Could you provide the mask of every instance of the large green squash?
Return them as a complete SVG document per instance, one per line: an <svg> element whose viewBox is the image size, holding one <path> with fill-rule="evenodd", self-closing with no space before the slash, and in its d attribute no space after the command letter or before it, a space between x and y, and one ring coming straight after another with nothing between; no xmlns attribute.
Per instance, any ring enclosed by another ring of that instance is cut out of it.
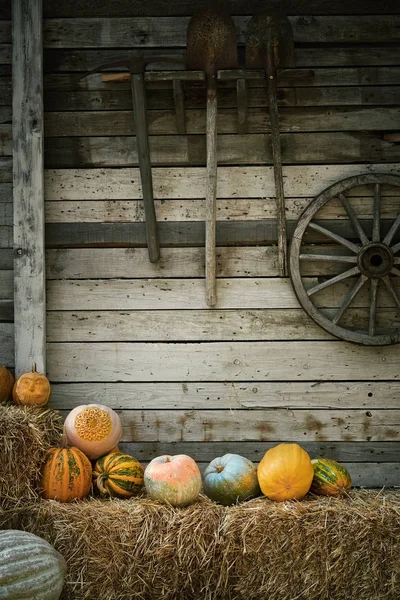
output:
<svg viewBox="0 0 400 600"><path fill-rule="evenodd" d="M0 598L6 598L10 600L58 600L61 594L65 574L67 569L65 559L51 545L41 538L33 534L17 530L0 531Z"/></svg>
<svg viewBox="0 0 400 600"><path fill-rule="evenodd" d="M346 490L351 488L352 482L350 474L344 466L334 460L326 458L318 458L311 461L314 471L314 475L310 490L312 493L329 496L337 496L341 494Z"/></svg>
<svg viewBox="0 0 400 600"><path fill-rule="evenodd" d="M214 501L226 506L242 501L246 500L261 494L257 474L257 467L248 459L242 456L235 454L225 454L224 456L216 458L209 464L204 473L203 480L203 485L205 494Z"/></svg>

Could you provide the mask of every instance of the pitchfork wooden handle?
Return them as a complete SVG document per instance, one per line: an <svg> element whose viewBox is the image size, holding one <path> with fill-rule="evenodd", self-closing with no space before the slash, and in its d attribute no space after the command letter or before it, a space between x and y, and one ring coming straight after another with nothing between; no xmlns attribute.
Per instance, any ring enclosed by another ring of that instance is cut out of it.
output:
<svg viewBox="0 0 400 600"><path fill-rule="evenodd" d="M206 299L208 306L213 306L217 303L216 280L216 206L217 182L217 98L216 77L208 74L207 81L206 141L207 150L206 185L206 216L205 221L206 227L205 250L206 290Z"/></svg>

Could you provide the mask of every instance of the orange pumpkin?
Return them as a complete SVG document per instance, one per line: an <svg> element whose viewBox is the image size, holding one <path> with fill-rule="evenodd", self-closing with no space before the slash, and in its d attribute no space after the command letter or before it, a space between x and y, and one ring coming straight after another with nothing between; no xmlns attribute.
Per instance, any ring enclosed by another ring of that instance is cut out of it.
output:
<svg viewBox="0 0 400 600"><path fill-rule="evenodd" d="M76 407L67 415L64 425L64 432L66 443L71 446L75 446L81 450L92 460L96 459L110 452L118 443L122 435L122 426L118 414L112 409L107 406L98 404L90 404Z"/></svg>
<svg viewBox="0 0 400 600"><path fill-rule="evenodd" d="M63 502L70 502L76 499L82 499L88 495L91 487L92 477L92 467L90 462L86 455L76 447L69 448L50 448L46 456L42 476L43 497L46 499L53 499Z"/></svg>
<svg viewBox="0 0 400 600"><path fill-rule="evenodd" d="M43 406L47 404L49 400L51 392L50 382L44 374L36 371L35 362L32 367L32 371L24 373L16 380L13 387L12 396L15 403L20 405L39 406Z"/></svg>
<svg viewBox="0 0 400 600"><path fill-rule="evenodd" d="M258 466L257 474L262 493L273 500L280 501L303 498L309 490L314 476L314 470L308 453L297 444L280 444L267 451Z"/></svg>
<svg viewBox="0 0 400 600"><path fill-rule="evenodd" d="M14 377L6 367L0 365L0 402L6 401L10 399L12 395L12 391L14 383Z"/></svg>

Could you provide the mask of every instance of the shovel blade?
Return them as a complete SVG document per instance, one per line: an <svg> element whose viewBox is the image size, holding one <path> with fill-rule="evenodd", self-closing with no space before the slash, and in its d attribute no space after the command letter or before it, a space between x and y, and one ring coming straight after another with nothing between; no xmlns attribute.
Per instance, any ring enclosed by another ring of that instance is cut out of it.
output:
<svg viewBox="0 0 400 600"><path fill-rule="evenodd" d="M278 8L273 6L264 6L260 12L253 16L248 25L246 39L246 66L249 68L265 68L267 61L267 48L272 48L275 62L275 68L295 68L295 56L293 34L292 28L289 20L285 14Z"/></svg>

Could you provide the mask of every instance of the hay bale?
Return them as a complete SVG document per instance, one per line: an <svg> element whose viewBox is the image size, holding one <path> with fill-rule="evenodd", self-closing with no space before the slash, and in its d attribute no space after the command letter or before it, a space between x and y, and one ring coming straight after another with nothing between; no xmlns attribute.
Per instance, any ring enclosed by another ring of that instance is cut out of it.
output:
<svg viewBox="0 0 400 600"><path fill-rule="evenodd" d="M19 527L41 536L51 543L67 560L68 570L63 599L75 600L139 598L143 600L266 600L347 600L351 599L398 600L400 579L400 492L352 491L347 499L309 498L301 502L274 503L263 497L234 507L220 507L204 497L191 507L180 509L164 506L145 498L106 501L92 500L63 505L54 501L42 501L29 509L19 513Z"/></svg>
<svg viewBox="0 0 400 600"><path fill-rule="evenodd" d="M52 410L12 405L0 405L0 508L14 508L39 499L40 472L46 450L51 446L59 443L62 432L62 420L60 414Z"/></svg>

